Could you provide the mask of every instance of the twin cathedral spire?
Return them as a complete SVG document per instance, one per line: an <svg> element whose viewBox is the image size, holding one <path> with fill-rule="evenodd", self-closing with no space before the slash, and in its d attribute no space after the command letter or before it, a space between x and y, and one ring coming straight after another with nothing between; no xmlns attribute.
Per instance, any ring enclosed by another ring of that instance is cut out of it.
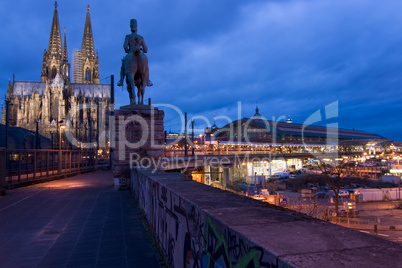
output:
<svg viewBox="0 0 402 268"><path fill-rule="evenodd" d="M53 141L50 148L57 148L58 144L53 138L53 134L59 132L59 124L62 120L70 125L75 138L79 141L84 142L99 140L108 140L106 131L100 128L102 121L108 127L108 108L96 109L91 107L109 107L110 99L110 85L101 85L99 79L98 55L95 53L90 16L88 5L81 48L73 51L72 64L70 65L67 48L66 30L63 37L60 28L57 1L55 4L48 47L44 50L41 77L41 82L23 81L15 81L14 76L7 89L7 99L10 103L8 113L8 125L19 127L33 131L37 131L42 135ZM13 146L16 148L31 148L28 141ZM6 114L2 112L1 123L6 124ZM90 108L81 108L86 103L90 104ZM71 117L67 118L68 113Z"/></svg>
<svg viewBox="0 0 402 268"><path fill-rule="evenodd" d="M43 65L41 75L41 82L52 82L58 73L65 85L69 84L72 76L73 79L73 83L82 84L99 84L99 66L98 53L95 54L91 22L88 4L87 11L85 23L81 50L75 49L73 53L72 75L70 71L71 67L68 59L66 33L64 29L64 39L62 44L61 39L61 35L57 6L57 0L54 6L55 6L49 41L48 50L44 50L43 61Z"/></svg>

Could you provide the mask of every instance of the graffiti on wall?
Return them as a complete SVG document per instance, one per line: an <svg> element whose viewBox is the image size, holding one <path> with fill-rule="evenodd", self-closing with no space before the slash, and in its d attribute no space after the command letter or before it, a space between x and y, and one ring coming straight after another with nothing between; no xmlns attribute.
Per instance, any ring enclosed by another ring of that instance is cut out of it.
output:
<svg viewBox="0 0 402 268"><path fill-rule="evenodd" d="M250 241L245 237L212 217L204 211L192 203L179 196L174 192L157 182L148 183L143 180L137 187L143 188L135 190L141 195L148 195L148 197L143 196L141 205L145 212L161 247L162 247L169 263L173 267L191 267L195 268L208 267L234 267L232 268L268 267L272 268L276 267L276 257L262 248ZM147 185L139 185L142 183Z"/></svg>
<svg viewBox="0 0 402 268"><path fill-rule="evenodd" d="M219 232L209 217L208 217L204 235L207 240L206 240L202 263L202 267L234 267L238 268L242 267L246 268L257 267L277 267L275 264L267 262L264 258L264 250L260 247L252 245L248 242L240 235L235 233L229 228L225 228L225 234Z"/></svg>

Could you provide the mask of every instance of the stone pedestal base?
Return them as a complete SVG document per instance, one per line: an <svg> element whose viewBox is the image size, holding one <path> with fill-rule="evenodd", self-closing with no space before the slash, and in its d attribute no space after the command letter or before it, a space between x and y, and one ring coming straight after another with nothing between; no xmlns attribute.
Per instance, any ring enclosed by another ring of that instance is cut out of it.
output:
<svg viewBox="0 0 402 268"><path fill-rule="evenodd" d="M157 159L164 156L164 129L163 122L164 114L163 110L159 110L155 107L143 105L127 105L115 111L115 128L113 140L114 140L113 162L112 167L114 177L130 177L130 170L132 166L148 167L154 167Z"/></svg>

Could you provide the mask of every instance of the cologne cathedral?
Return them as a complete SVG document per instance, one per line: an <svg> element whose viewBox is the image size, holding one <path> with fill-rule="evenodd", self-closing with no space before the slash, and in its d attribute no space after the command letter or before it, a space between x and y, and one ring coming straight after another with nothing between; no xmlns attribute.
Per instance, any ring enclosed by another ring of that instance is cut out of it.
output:
<svg viewBox="0 0 402 268"><path fill-rule="evenodd" d="M82 143L101 141L99 146L104 147L108 139L108 118L111 91L111 86L107 84L100 84L98 55L95 51L89 9L89 4L87 10L81 49L75 49L73 53L73 61L71 67L67 52L66 31L62 42L56 1L51 28L48 49L43 52L43 66L41 71L40 82L20 81L15 81L15 76L8 84L6 101L8 108L3 110L1 123L6 124L6 113L8 109L8 125L35 131L57 143L59 128L63 125L67 126L76 140ZM72 67L72 75L69 71Z"/></svg>

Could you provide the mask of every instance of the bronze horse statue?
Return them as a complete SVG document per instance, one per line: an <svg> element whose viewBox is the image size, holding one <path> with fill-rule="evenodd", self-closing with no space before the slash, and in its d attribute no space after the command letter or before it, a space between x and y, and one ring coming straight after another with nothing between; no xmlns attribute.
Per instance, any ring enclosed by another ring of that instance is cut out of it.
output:
<svg viewBox="0 0 402 268"><path fill-rule="evenodd" d="M138 48L129 53L127 58L123 61L124 69L124 73L126 77L127 89L129 96L130 100L130 104L136 104L135 91L136 86L138 90L137 94L138 98L138 104L144 105L144 99L145 87L148 85L149 77L148 59Z"/></svg>
<svg viewBox="0 0 402 268"><path fill-rule="evenodd" d="M137 22L135 19L131 19L130 22L131 34L126 35L123 47L127 54L124 58L122 62L121 70L120 75L120 81L116 84L119 86L123 86L124 75L126 78L127 88L129 95L130 100L130 104L136 104L135 95L135 85L138 89L138 104L143 105L143 99L145 91L145 86L152 86L152 84L149 80L149 75L148 60L146 54L148 49L142 36L137 34Z"/></svg>

